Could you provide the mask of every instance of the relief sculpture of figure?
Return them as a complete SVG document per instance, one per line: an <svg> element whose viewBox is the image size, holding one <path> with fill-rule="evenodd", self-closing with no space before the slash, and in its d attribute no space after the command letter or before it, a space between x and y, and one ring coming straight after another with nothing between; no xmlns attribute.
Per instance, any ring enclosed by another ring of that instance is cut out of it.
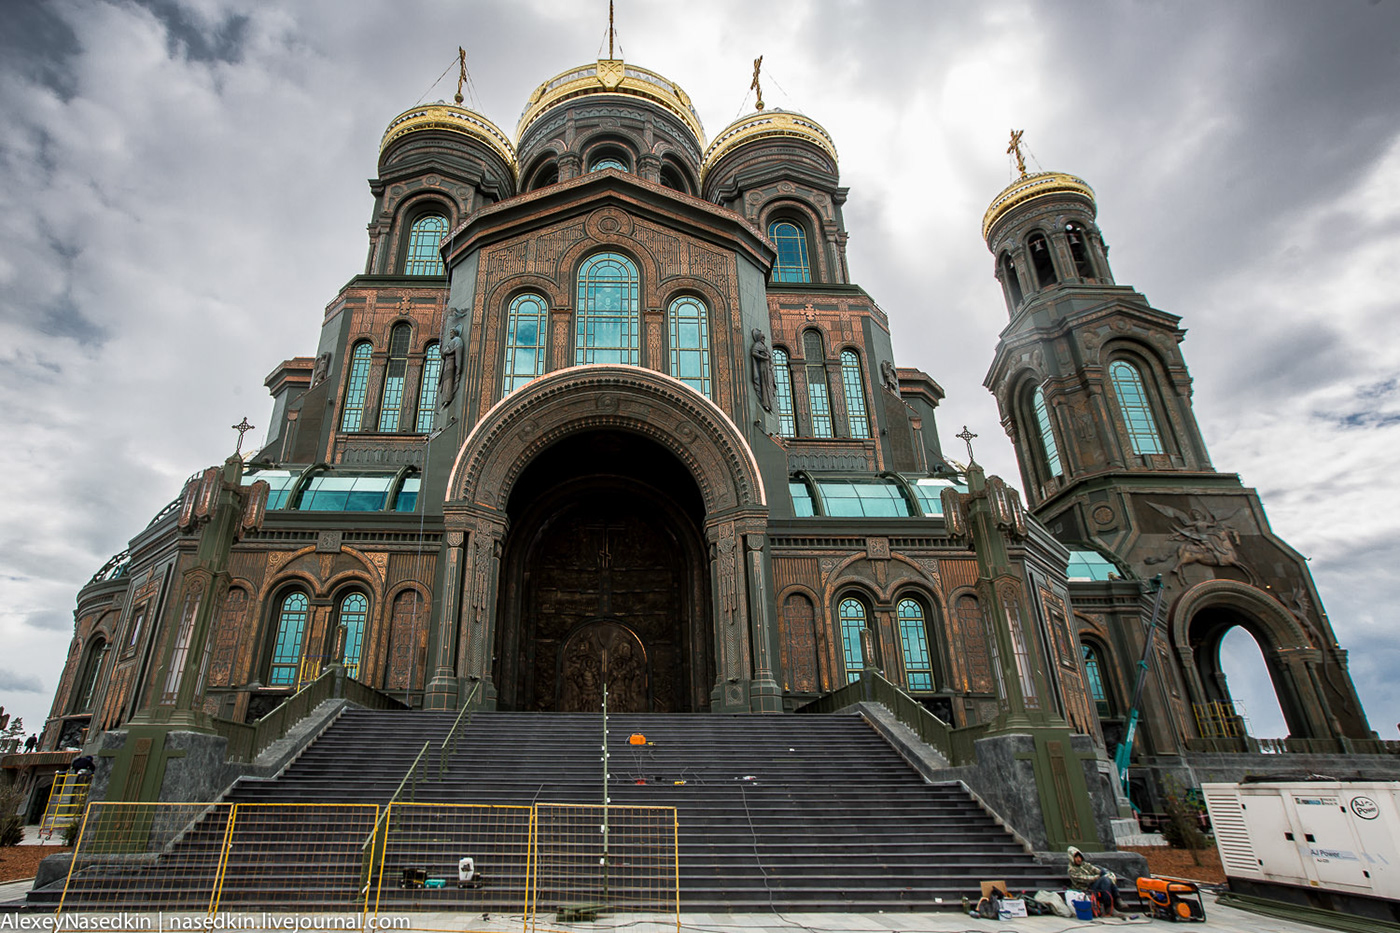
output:
<svg viewBox="0 0 1400 933"><path fill-rule="evenodd" d="M1241 540L1238 532L1222 524L1234 511L1219 520L1203 508L1192 508L1189 515L1171 507L1149 502L1150 507L1173 520L1171 540L1177 542L1175 554L1176 563L1171 572L1181 584L1185 586L1184 567L1191 564L1215 567L1235 566L1253 580L1253 575L1238 557L1236 546ZM1172 556L1146 558L1145 563L1152 564L1166 562Z"/></svg>
<svg viewBox="0 0 1400 933"><path fill-rule="evenodd" d="M751 350L751 378L755 389L759 395L760 402L765 411L772 411L776 388L771 352L766 342L766 337L761 330L755 328L750 332L753 342Z"/></svg>
<svg viewBox="0 0 1400 933"><path fill-rule="evenodd" d="M457 384L463 369L464 345L462 338L460 325L454 325L451 329L449 339L443 343L440 352L442 360L438 389L438 404L440 408L446 408L455 396Z"/></svg>
<svg viewBox="0 0 1400 933"><path fill-rule="evenodd" d="M898 395L900 390L896 368L892 361L888 360L883 360L880 365L880 369L883 385L892 392Z"/></svg>
<svg viewBox="0 0 1400 933"><path fill-rule="evenodd" d="M329 351L319 355L315 360L311 381L311 387L316 387L326 380L332 355Z"/></svg>

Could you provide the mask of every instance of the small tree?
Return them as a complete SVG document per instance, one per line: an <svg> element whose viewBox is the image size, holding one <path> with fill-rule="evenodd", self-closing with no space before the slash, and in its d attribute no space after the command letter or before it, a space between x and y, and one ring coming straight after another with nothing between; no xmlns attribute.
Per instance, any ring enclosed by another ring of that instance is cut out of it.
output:
<svg viewBox="0 0 1400 933"><path fill-rule="evenodd" d="M1174 778L1168 776L1164 781L1164 806L1166 810L1167 821L1161 832L1171 847L1189 849L1194 865L1201 865L1199 851L1207 847L1208 841L1200 826L1200 809Z"/></svg>
<svg viewBox="0 0 1400 933"><path fill-rule="evenodd" d="M25 738L25 730L22 717L5 718L9 723L0 729L0 751L7 754L19 751Z"/></svg>

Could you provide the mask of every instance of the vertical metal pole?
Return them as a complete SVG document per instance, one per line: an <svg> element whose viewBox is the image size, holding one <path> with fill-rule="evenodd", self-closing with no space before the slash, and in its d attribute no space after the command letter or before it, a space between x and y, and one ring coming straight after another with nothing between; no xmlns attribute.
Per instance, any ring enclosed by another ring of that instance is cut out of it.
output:
<svg viewBox="0 0 1400 933"><path fill-rule="evenodd" d="M603 773L603 820L601 828L603 839L603 853L602 862L605 900L609 889L609 807L610 803L609 788L609 777L608 722L607 705L608 693L606 681L603 686L602 714L603 732L602 751Z"/></svg>

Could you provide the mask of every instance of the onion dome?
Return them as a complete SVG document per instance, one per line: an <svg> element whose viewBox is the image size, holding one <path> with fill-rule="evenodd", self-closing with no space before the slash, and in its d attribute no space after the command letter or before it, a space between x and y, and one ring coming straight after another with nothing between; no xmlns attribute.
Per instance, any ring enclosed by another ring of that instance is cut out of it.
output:
<svg viewBox="0 0 1400 933"><path fill-rule="evenodd" d="M831 157L833 164L837 161L836 146L827 131L815 121L799 113L777 109L765 109L746 114L733 122L716 136L705 151L702 166L702 177L728 153L755 141L787 138L804 140L822 150Z"/></svg>
<svg viewBox="0 0 1400 933"><path fill-rule="evenodd" d="M1091 211L1096 210L1094 190L1083 180L1070 174L1052 172L1042 172L1033 174L1023 174L1000 192L985 212L982 228L983 238L987 238L996 223L1016 208L1040 198L1069 196L1086 200Z"/></svg>
<svg viewBox="0 0 1400 933"><path fill-rule="evenodd" d="M508 137L489 120L469 109L444 103L438 102L411 108L398 116L388 125L381 142L381 156L395 142L411 134L424 131L444 131L459 134L484 144L502 158L513 170L516 164L514 148Z"/></svg>
<svg viewBox="0 0 1400 933"><path fill-rule="evenodd" d="M517 127L517 140L521 140L530 125L553 106L571 99L592 94L616 94L643 98L661 107L681 120L693 133L697 142L703 144L704 136L703 126L688 94L678 85L656 72L626 63L620 59L600 59L596 63L584 65L559 74L540 85L530 96Z"/></svg>

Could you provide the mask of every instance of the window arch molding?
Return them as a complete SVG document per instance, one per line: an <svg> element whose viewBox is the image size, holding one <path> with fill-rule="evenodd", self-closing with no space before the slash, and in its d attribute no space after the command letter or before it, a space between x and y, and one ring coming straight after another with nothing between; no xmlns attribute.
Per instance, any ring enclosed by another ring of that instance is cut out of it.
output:
<svg viewBox="0 0 1400 933"><path fill-rule="evenodd" d="M831 617L835 623L833 629L836 639L837 654L847 683L857 680L861 670L883 667L879 655L880 641L875 611L877 601L872 593L864 587L847 583L837 588L831 603ZM871 633L870 644L875 657L866 657L863 644L859 636L859 628L868 629ZM859 613L855 613L855 605L859 605Z"/></svg>
<svg viewBox="0 0 1400 933"><path fill-rule="evenodd" d="M1159 355L1144 345L1128 340L1119 340L1106 345L1101 351L1105 387L1111 399L1111 407L1115 416L1115 426L1126 454L1133 456L1141 455L1134 441L1134 426L1128 422L1130 408L1120 396L1119 387L1115 381L1115 364L1125 363L1132 367L1141 383L1142 400L1151 416L1151 423L1160 450L1155 452L1162 456L1179 454L1181 448L1166 406L1166 396L1162 388L1172 386L1171 378Z"/></svg>
<svg viewBox="0 0 1400 933"><path fill-rule="evenodd" d="M660 175L662 185L692 196L698 196L699 187L695 172L690 167L683 156L669 148L660 152L661 160ZM674 175L675 180L681 183L680 188L668 183L667 178L668 174Z"/></svg>
<svg viewBox="0 0 1400 933"><path fill-rule="evenodd" d="M1026 258L1026 265L1030 271L1036 292L1060 282L1064 279L1055 256L1054 242L1049 232L1038 227L1028 231L1024 239L1023 247ZM1043 245L1038 248L1037 243Z"/></svg>
<svg viewBox="0 0 1400 933"><path fill-rule="evenodd" d="M760 213L758 226L765 236L771 239L770 230L775 223L786 222L795 225L803 234L807 259L808 283L821 283L831 281L825 258L820 234L823 229L822 219L810 206L801 201L790 199L774 200L764 206ZM787 281L796 284L801 280L785 280L776 278L771 272L768 281L780 283ZM779 261L775 257L775 270Z"/></svg>
<svg viewBox="0 0 1400 933"><path fill-rule="evenodd" d="M557 183L559 179L559 158L561 153L551 147L541 151L521 174L522 183L521 188L522 193L533 191L546 186Z"/></svg>
<svg viewBox="0 0 1400 933"><path fill-rule="evenodd" d="M600 162L610 158L623 164L621 170L637 176L639 159L641 152L637 142L614 132L601 132L585 138L581 143L576 143L573 148L582 154L583 170L585 174L597 170Z"/></svg>
<svg viewBox="0 0 1400 933"><path fill-rule="evenodd" d="M262 644L258 653L259 662L253 675L265 685L275 687L295 687L300 673L300 666L305 656L307 635L311 627L311 604L315 590L309 582L298 577L289 580L285 578L269 591L272 595L265 601Z"/></svg>
<svg viewBox="0 0 1400 933"><path fill-rule="evenodd" d="M430 191L419 194L400 203L397 208L395 242L391 267L386 270L389 274L406 275L411 245L413 226L421 220L431 215L440 215L445 221L444 235L454 229L456 213L454 205L439 193Z"/></svg>
<svg viewBox="0 0 1400 933"><path fill-rule="evenodd" d="M375 606L371 590L357 581L335 588L332 597L332 622L327 634L328 641L324 653L328 658L337 660L345 667L347 676L357 680L363 679L370 626ZM344 641L339 634L340 626L345 626Z"/></svg>
<svg viewBox="0 0 1400 933"><path fill-rule="evenodd" d="M943 615L938 601L931 592L918 585L906 583L897 587L889 603L893 613L896 641L907 688L921 692L932 692L946 686L946 660L943 656L943 647L936 636L942 628L940 621ZM923 637L923 645L911 644L905 624L913 621L906 613L906 602L916 605L920 614L918 618L919 630ZM911 672L926 674L927 684L916 684ZM922 646L924 664L918 664L917 651Z"/></svg>
<svg viewBox="0 0 1400 933"><path fill-rule="evenodd" d="M1031 468L1029 472L1038 487L1048 485L1056 475L1064 475L1068 472L1067 449L1060 442L1063 435L1055 418L1055 410L1047 400L1043 408L1044 418L1042 422L1042 408L1038 403L1038 396L1043 399L1046 379L1038 373L1026 369L1015 381L1014 406L1026 462ZM1047 426L1049 434L1048 442L1046 435ZM1059 469L1055 469L1057 460Z"/></svg>
<svg viewBox="0 0 1400 933"><path fill-rule="evenodd" d="M558 306L548 295L535 288L519 283L512 283L512 287L505 292L499 314L499 336L502 355L495 369L500 380L502 397L522 387L527 383L548 373L553 362L557 367L558 361L552 360L551 345L551 309ZM532 317L536 326L535 343L529 343L528 325Z"/></svg>

